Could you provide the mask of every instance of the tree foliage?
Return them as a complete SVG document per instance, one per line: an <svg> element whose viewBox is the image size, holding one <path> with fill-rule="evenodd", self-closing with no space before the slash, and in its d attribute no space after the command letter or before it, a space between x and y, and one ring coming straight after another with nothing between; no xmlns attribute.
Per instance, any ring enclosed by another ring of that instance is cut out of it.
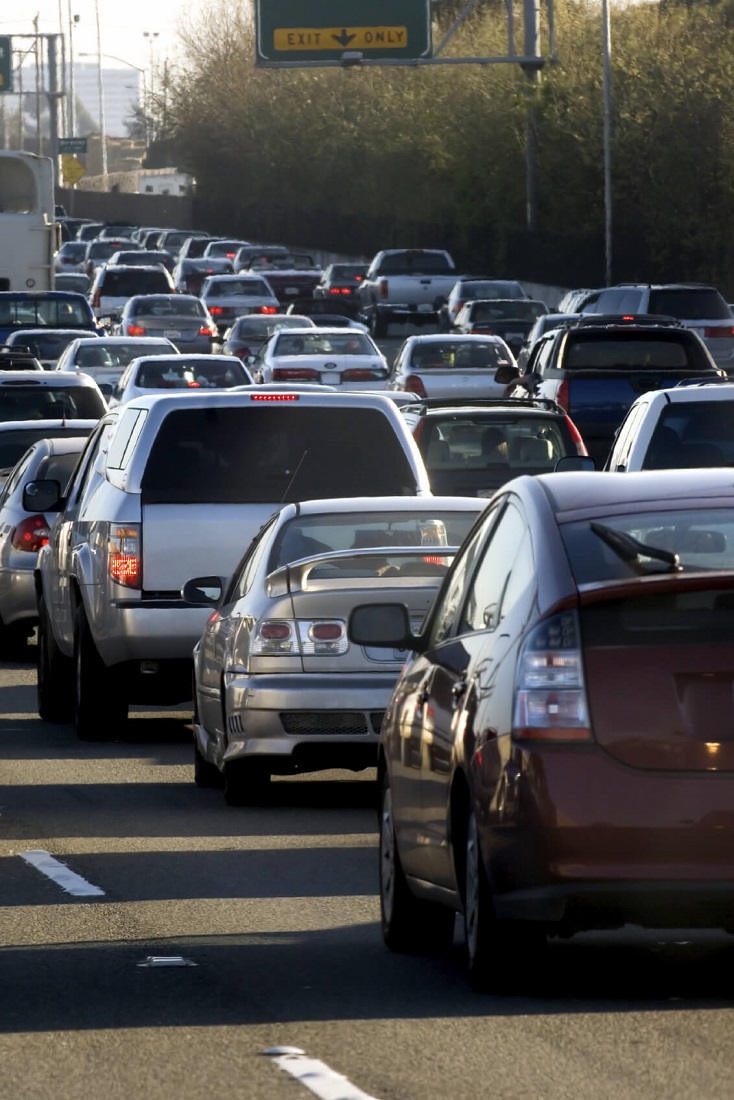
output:
<svg viewBox="0 0 734 1100"><path fill-rule="evenodd" d="M555 56L537 81L530 81L517 64L336 68L257 69L252 11L249 0L214 0L184 35L185 62L168 77L166 135L179 148L179 166L193 173L202 203L228 227L253 236L366 253L393 243L453 245L464 261L530 277L542 254L558 266L557 283L575 282L563 276L574 256L598 256L604 232L602 16L595 0L555 0ZM734 68L728 5L665 2L615 6L611 13L614 278L699 278L732 288L732 209L734 205L734 121L728 103ZM481 2L448 44L446 56L502 56L509 50L505 4ZM526 134L530 107L536 124L539 235L526 233ZM442 34L465 4L436 3ZM515 39L522 43L521 9L516 16Z"/></svg>

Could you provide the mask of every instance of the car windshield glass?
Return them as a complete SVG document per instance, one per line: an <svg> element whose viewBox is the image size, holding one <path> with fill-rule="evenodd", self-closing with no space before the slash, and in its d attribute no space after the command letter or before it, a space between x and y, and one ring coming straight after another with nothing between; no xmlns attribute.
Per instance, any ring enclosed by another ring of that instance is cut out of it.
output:
<svg viewBox="0 0 734 1100"><path fill-rule="evenodd" d="M37 480L45 479L58 481L63 491L77 463L81 450L59 455L51 455L42 461L36 475ZM75 434L89 434L82 433L75 429Z"/></svg>
<svg viewBox="0 0 734 1100"><path fill-rule="evenodd" d="M207 289L206 296L211 298L230 297L272 297L271 291L261 279L249 280L228 279L214 282Z"/></svg>
<svg viewBox="0 0 734 1100"><path fill-rule="evenodd" d="M105 413L107 408L104 399L95 386L71 386L57 387L49 385L27 386L14 384L10 386L0 386L0 421L73 418L88 419L97 419Z"/></svg>
<svg viewBox="0 0 734 1100"><path fill-rule="evenodd" d="M415 492L415 478L401 443L387 417L374 408L288 407L270 403L232 407L177 408L166 416L151 449L142 483L143 503L166 502L284 503L303 499L360 495L377 496Z"/></svg>
<svg viewBox="0 0 734 1100"><path fill-rule="evenodd" d="M26 299L0 296L0 324L11 326L21 325L33 327L46 325L50 327L71 327L90 328L90 308L85 300L80 297L58 298L36 298Z"/></svg>
<svg viewBox="0 0 734 1100"><path fill-rule="evenodd" d="M42 438L58 438L67 435L81 436L89 433L76 427L72 429L59 426L58 428L27 428L5 432L0 432L0 469L5 470L12 468L32 445ZM54 476L52 475L38 475L42 476Z"/></svg>
<svg viewBox="0 0 734 1100"><path fill-rule="evenodd" d="M123 344L108 344L100 339L99 344L95 341L85 341L84 346L80 346L76 354L75 365L84 368L98 366L107 366L111 367L126 366L135 358L140 357L143 353L147 356L161 354L170 355L172 350L170 344L166 341L161 341L159 345L152 345L147 342L143 348L134 342Z"/></svg>
<svg viewBox="0 0 734 1100"><path fill-rule="evenodd" d="M672 402L664 407L652 435L644 461L644 469L683 468L734 465L734 401L711 401Z"/></svg>
<svg viewBox="0 0 734 1100"><path fill-rule="evenodd" d="M561 418L524 416L516 418L508 417L486 417L479 413L473 417L466 414L453 418L430 418L424 426L418 441L428 470L465 471L479 471L495 464L507 466L509 474L546 471L552 471L559 458L575 451L571 443L565 423Z"/></svg>
<svg viewBox="0 0 734 1100"><path fill-rule="evenodd" d="M546 312L545 306L541 303L524 299L499 299L491 302L478 301L471 308L471 317L472 321L515 320L525 323L535 321L537 317Z"/></svg>
<svg viewBox="0 0 734 1100"><path fill-rule="evenodd" d="M669 571L670 567L656 557L645 556L625 558L593 530L592 523L631 537L646 546L677 555L684 571L732 570L734 566L734 512L730 509L690 509L686 510L657 511L598 517L591 521L569 523L561 525L561 533L574 577L578 585L626 579L643 573Z"/></svg>
<svg viewBox="0 0 734 1100"><path fill-rule="evenodd" d="M207 362L187 360L185 356L180 356L174 361L157 359L141 362L137 370L134 382L135 387L146 389L175 389L228 388L233 386L246 384L249 380L243 366L232 357L232 362L213 359Z"/></svg>
<svg viewBox="0 0 734 1100"><path fill-rule="evenodd" d="M720 293L713 288L699 287L682 287L650 290L649 313L671 316L683 320L727 320L732 324L732 312Z"/></svg>
<svg viewBox="0 0 734 1100"><path fill-rule="evenodd" d="M320 334L318 329L314 329L313 334L298 335L285 333L277 339L273 353L276 356L319 355L363 355L376 354L369 339L360 331L350 331L343 334Z"/></svg>
<svg viewBox="0 0 734 1100"><path fill-rule="evenodd" d="M434 575L436 565L447 565L449 560L442 561L436 547L460 545L476 517L477 511L445 512L427 507L425 512L352 513L335 515L301 516L284 525L273 545L268 564L269 571L299 559L333 551L365 550L372 548L407 547L423 548L423 553L408 559L383 554L379 556L360 556L332 567L338 577L358 576L368 571L368 575L420 575L422 565L425 575Z"/></svg>
<svg viewBox="0 0 734 1100"><path fill-rule="evenodd" d="M77 334L51 333L47 334L24 334L20 343L28 347L36 358L50 360L57 359L72 340L76 338Z"/></svg>
<svg viewBox="0 0 734 1100"><path fill-rule="evenodd" d="M469 342L434 341L416 345L411 355L411 365L420 369L494 369L500 365L508 363L507 352L501 344L487 341Z"/></svg>
<svg viewBox="0 0 734 1100"><path fill-rule="evenodd" d="M205 316L205 309L201 302L195 299L188 299L178 296L172 296L168 298L153 298L133 303L132 309L133 315L138 316L165 317L169 316L192 317L200 317Z"/></svg>
<svg viewBox="0 0 734 1100"><path fill-rule="evenodd" d="M493 281L488 281L462 282L458 289L461 298L471 300L483 298L490 299L525 298L524 292L519 284L511 282Z"/></svg>
<svg viewBox="0 0 734 1100"><path fill-rule="evenodd" d="M583 333L573 333L574 339L568 343L564 364L568 370L591 368L612 368L626 370L653 368L683 369L692 366L699 366L703 369L711 369L710 362L703 357L698 361L692 349L692 343L679 332L669 336L663 333L620 332L611 337L604 336L600 338Z"/></svg>
<svg viewBox="0 0 734 1100"><path fill-rule="evenodd" d="M170 286L170 282L163 270L149 269L143 269L131 267L128 271L106 271L99 285L100 297L115 297L128 298L136 294L166 289Z"/></svg>
<svg viewBox="0 0 734 1100"><path fill-rule="evenodd" d="M439 253L429 253L418 251L410 251L384 256L380 262L379 275L405 275L410 276L414 275L451 274L453 269L447 257Z"/></svg>

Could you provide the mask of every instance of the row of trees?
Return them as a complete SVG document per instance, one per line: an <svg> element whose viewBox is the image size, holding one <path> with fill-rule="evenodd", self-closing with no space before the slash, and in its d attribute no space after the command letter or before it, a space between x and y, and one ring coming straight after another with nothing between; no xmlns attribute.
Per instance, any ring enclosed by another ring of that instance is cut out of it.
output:
<svg viewBox="0 0 734 1100"><path fill-rule="evenodd" d="M604 275L603 114L601 12L594 0L555 0L556 57L547 63L537 84L528 80L517 65L275 70L255 68L253 12L249 0L214 0L210 9L184 33L185 63L171 73L166 87L167 132L182 167L196 177L200 220L248 236L367 254L392 244L451 246L462 266L568 285L599 285ZM613 280L686 278L712 281L734 296L734 116L731 100L734 72L732 9L724 3L689 5L667 0L613 7L611 15L613 131ZM451 41L447 56L497 56L507 52L505 5L484 1ZM538 231L526 230L526 125L530 107L537 125Z"/></svg>

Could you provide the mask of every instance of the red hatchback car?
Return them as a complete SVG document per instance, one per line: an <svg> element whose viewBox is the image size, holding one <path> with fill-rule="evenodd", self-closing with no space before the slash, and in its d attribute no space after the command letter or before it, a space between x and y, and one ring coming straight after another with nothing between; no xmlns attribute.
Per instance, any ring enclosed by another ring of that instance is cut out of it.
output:
<svg viewBox="0 0 734 1100"><path fill-rule="evenodd" d="M455 912L463 913L468 971L475 988L512 992L549 937L623 926L734 928L734 480L730 469L627 473L561 473L513 479L498 492L463 543L419 635L411 634L407 611L398 604L363 606L352 613L349 636L354 643L412 649L383 721L380 746L380 887L384 939L395 951L446 947L451 942Z"/></svg>

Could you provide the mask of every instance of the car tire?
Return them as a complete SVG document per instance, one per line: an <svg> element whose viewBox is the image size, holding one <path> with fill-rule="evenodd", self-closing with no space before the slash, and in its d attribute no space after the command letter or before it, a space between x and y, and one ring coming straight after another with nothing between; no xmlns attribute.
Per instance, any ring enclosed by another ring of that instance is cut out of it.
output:
<svg viewBox="0 0 734 1100"><path fill-rule="evenodd" d="M222 774L216 766L205 759L200 750L196 740L194 740L194 781L197 787L201 789L221 789L223 786L224 778Z"/></svg>
<svg viewBox="0 0 734 1100"><path fill-rule="evenodd" d="M405 953L436 953L448 950L453 942L455 915L454 910L419 898L411 893L402 868L395 833L391 788L385 772L380 793L379 822L379 870L381 925L383 940L391 951Z"/></svg>
<svg viewBox="0 0 734 1100"><path fill-rule="evenodd" d="M43 597L38 598L39 617L37 643L37 709L41 719L48 722L61 723L69 722L73 715L73 694L71 689L73 668L72 661L61 652L56 644L48 618Z"/></svg>
<svg viewBox="0 0 734 1100"><path fill-rule="evenodd" d="M74 641L74 674L73 681L74 721L78 739L85 741L102 741L114 739L128 715L128 702L121 692L119 677L102 660L95 646L84 608L80 603L75 616Z"/></svg>
<svg viewBox="0 0 734 1100"><path fill-rule="evenodd" d="M28 632L23 625L6 625L0 616L0 660L7 661L20 661L24 659L28 638Z"/></svg>
<svg viewBox="0 0 734 1100"><path fill-rule="evenodd" d="M478 992L504 994L520 993L522 985L533 978L546 944L545 929L530 922L498 920L495 914L490 884L484 867L476 815L473 809L469 813L466 832L464 910L466 966L472 988Z"/></svg>
<svg viewBox="0 0 734 1100"><path fill-rule="evenodd" d="M237 807L259 805L266 801L269 790L271 774L270 769L261 761L254 759L227 761L224 767L224 795L227 805Z"/></svg>

